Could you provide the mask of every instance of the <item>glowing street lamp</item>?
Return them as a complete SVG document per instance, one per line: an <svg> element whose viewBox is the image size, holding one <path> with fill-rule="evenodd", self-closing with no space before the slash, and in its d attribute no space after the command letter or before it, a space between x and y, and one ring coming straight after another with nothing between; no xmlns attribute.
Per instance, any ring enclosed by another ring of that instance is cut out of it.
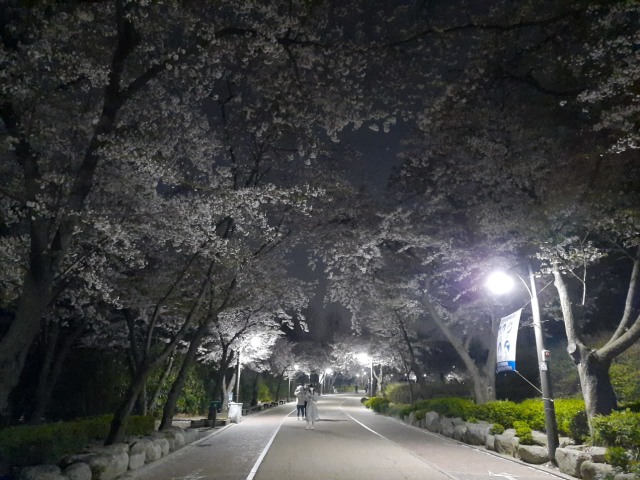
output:
<svg viewBox="0 0 640 480"><path fill-rule="evenodd" d="M323 390L326 395L327 388L326 381L328 376L330 376L333 372L331 368L329 368L325 369L322 385Z"/></svg>
<svg viewBox="0 0 640 480"><path fill-rule="evenodd" d="M356 355L357 360L362 364L366 365L368 364L370 368L369 389L369 395L373 397L373 358L367 353L363 352Z"/></svg>
<svg viewBox="0 0 640 480"><path fill-rule="evenodd" d="M538 296L532 268L530 264L528 265L529 285L518 275L517 277L522 281L530 296L537 353L542 396L544 404L545 418L545 427L547 436L549 460L555 463L555 452L559 444L557 426L551 382L550 374L547 362L549 352L544 347L543 334ZM487 279L486 285L494 294L504 294L510 292L513 288L515 284L514 279L510 276L503 272L493 272Z"/></svg>
<svg viewBox="0 0 640 480"><path fill-rule="evenodd" d="M289 375L288 382L289 382L288 386L288 390L287 401L290 401L291 391L291 379L292 373L290 370ZM293 372L296 372L299 368L299 367L296 363L293 367Z"/></svg>

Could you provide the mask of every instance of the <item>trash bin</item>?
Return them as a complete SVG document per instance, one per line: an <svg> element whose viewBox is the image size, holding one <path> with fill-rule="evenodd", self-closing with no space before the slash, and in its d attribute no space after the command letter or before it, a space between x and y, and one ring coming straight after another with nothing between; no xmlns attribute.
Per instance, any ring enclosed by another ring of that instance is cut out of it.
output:
<svg viewBox="0 0 640 480"><path fill-rule="evenodd" d="M242 419L242 409L243 403L229 402L229 410L228 415L229 421L236 423L240 423Z"/></svg>
<svg viewBox="0 0 640 480"><path fill-rule="evenodd" d="M217 414L218 413L220 412L221 406L221 400L214 400L210 402L208 412L208 420L213 421L215 427L215 422Z"/></svg>

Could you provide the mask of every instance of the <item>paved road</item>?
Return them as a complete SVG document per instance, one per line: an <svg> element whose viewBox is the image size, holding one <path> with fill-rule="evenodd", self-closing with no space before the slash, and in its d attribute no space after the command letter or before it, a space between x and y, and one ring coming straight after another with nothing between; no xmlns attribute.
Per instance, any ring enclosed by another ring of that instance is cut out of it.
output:
<svg viewBox="0 0 640 480"><path fill-rule="evenodd" d="M494 480L498 478L510 480L570 479L570 477L548 469L537 468L412 427L364 409L356 395L327 395L320 398L319 407L321 421L317 423L314 430L306 430L304 422L297 421L293 404L276 407L244 419L241 423L218 430L214 434L128 476L136 480L288 480L360 480L364 479L405 480Z"/></svg>

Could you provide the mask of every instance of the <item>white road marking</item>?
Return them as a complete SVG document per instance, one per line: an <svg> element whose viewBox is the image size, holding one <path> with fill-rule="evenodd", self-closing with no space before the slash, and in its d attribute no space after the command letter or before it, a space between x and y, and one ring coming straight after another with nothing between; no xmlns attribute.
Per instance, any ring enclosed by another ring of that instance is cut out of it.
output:
<svg viewBox="0 0 640 480"><path fill-rule="evenodd" d="M201 475L199 474L203 471L201 469L197 471L186 475L181 477L172 477L172 480L198 480L206 478L206 475Z"/></svg>
<svg viewBox="0 0 640 480"><path fill-rule="evenodd" d="M249 474L246 478L246 480L253 480L256 474L258 469L272 444L275 438L282 426L282 425L292 412L283 417L278 426L260 455L256 461Z"/></svg>
<svg viewBox="0 0 640 480"><path fill-rule="evenodd" d="M448 477L454 480L459 480L458 477L454 476L451 474L442 470L435 465L427 461L423 458L399 444L370 428L362 423L346 412L345 412L341 405L342 412L356 423L365 429L378 436L384 440L396 446L430 467Z"/></svg>
<svg viewBox="0 0 640 480"><path fill-rule="evenodd" d="M508 480L517 480L517 478L516 477L512 475L507 473L503 473L495 474L490 471L488 471L489 476L494 477L500 477L504 478Z"/></svg>

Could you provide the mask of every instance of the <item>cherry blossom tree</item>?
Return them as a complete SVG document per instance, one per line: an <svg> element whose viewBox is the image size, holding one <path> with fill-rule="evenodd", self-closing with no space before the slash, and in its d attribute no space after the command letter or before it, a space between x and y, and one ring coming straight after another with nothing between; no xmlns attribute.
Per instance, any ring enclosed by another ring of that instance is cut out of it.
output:
<svg viewBox="0 0 640 480"><path fill-rule="evenodd" d="M281 140L288 126L296 125L299 136L290 131L287 139L270 153L309 164L318 156L320 131L334 139L341 128L373 113L353 79L362 78L365 62L353 60L356 48L335 48L349 43L339 23L350 23L344 9L334 16L328 3L317 8L310 4L265 7L255 2L226 2L203 10L198 3L115 1L23 6L18 2L8 2L2 39L2 149L8 161L2 165L11 180L2 196L3 216L11 234L3 236L7 264L13 267L4 281L15 304L16 318L3 338L0 359L0 410L6 409L8 395L18 379L28 350L64 271L75 264L74 252L87 227L100 227L100 207L108 206L113 212L129 206L109 196L121 187L116 178L129 180L131 171L141 180L138 200L150 200L161 209L166 191L189 189L185 170L197 165L213 184L224 177L236 181L237 157L226 140L242 132L223 120L211 134L209 122L215 120L206 105L229 105L247 97L242 112L251 127L246 130L258 147L275 133ZM172 238L174 244L194 248L188 235ZM220 164L210 160L223 150L232 160ZM251 204L254 200L246 191L234 198ZM190 210L192 219L199 216L185 201L177 210ZM258 169L248 178L257 180L261 173ZM217 202L225 209L223 196Z"/></svg>

